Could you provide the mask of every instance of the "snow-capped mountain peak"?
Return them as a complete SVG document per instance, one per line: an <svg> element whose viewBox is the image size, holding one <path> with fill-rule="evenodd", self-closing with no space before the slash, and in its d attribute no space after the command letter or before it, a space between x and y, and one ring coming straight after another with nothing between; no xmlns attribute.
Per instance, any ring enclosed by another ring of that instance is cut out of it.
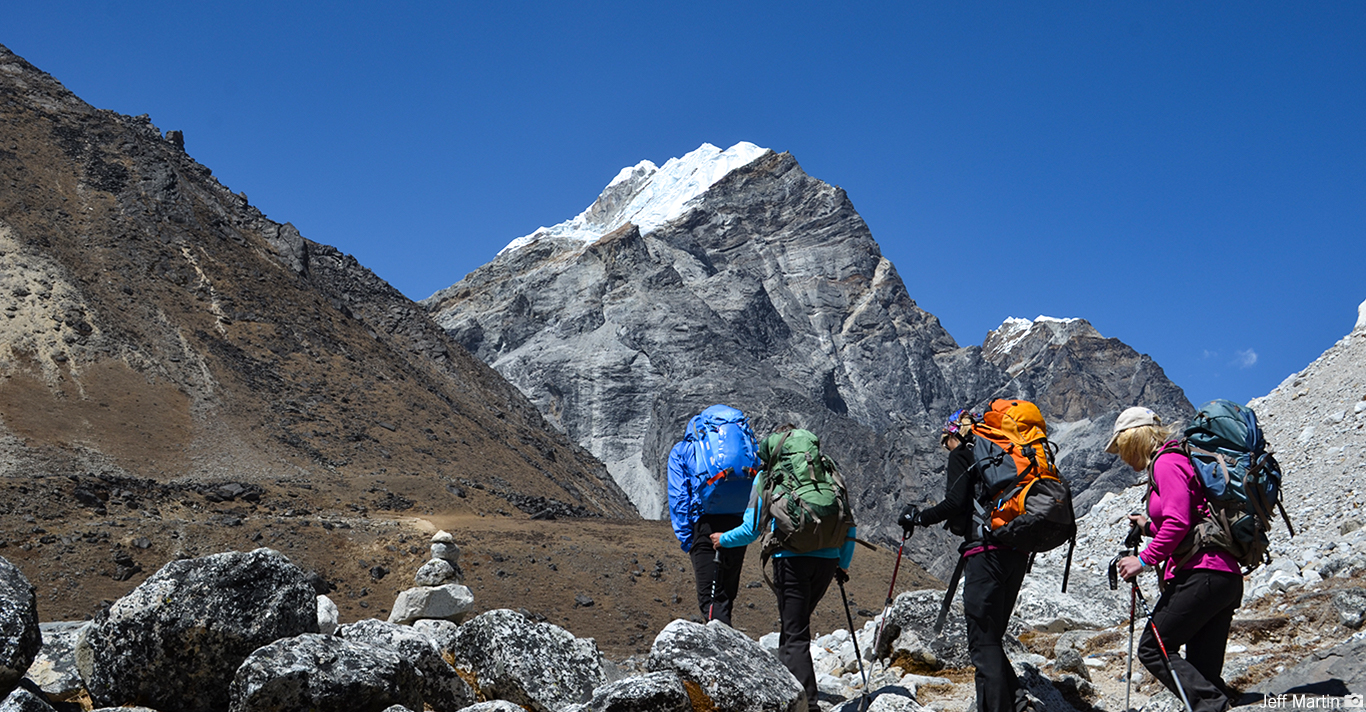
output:
<svg viewBox="0 0 1366 712"><path fill-rule="evenodd" d="M591 242L629 222L635 224L644 234L684 213L689 202L702 194L732 171L748 164L769 150L748 142L740 142L725 150L708 143L679 158L671 158L661 168L647 160L621 170L589 208L574 218L550 227L543 227L508 244L500 253L517 249L544 238L569 238Z"/></svg>

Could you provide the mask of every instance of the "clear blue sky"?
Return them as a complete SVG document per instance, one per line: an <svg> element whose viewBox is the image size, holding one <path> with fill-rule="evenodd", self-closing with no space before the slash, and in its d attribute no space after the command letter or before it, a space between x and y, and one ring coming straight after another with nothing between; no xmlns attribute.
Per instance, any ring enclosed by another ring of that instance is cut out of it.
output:
<svg viewBox="0 0 1366 712"><path fill-rule="evenodd" d="M10 2L0 23L0 41L97 107L150 116L159 128L184 130L188 152L274 219L293 222L307 237L346 250L413 299L422 299L487 261L509 240L577 215L621 168L647 158L660 164L708 142L724 148L742 139L794 155L809 174L844 188L921 306L937 316L961 344L975 344L1007 316L1078 316L1154 358L1194 401L1262 396L1350 331L1366 292L1366 2L639 3L186 3Z"/></svg>

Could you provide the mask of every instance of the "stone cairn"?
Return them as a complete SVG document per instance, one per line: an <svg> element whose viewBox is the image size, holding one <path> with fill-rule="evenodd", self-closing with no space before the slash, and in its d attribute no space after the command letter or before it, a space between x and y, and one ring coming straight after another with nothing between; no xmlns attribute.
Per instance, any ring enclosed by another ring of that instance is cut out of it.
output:
<svg viewBox="0 0 1366 712"><path fill-rule="evenodd" d="M461 624L473 608L473 597L469 589L460 583L461 573L459 566L460 551L451 534L445 531L439 531L432 537L431 550L431 559L424 564L415 575L415 587L405 590L398 595L388 620L392 623L409 624L419 620L445 620Z"/></svg>

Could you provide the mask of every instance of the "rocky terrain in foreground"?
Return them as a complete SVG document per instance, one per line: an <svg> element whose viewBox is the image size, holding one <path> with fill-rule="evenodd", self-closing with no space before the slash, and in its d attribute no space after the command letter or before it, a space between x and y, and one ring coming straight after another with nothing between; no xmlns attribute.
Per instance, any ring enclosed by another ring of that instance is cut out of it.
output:
<svg viewBox="0 0 1366 712"><path fill-rule="evenodd" d="M14 686L25 672L30 677L3 703L12 710L71 709L133 703L155 710L398 709L612 712L631 710L801 710L805 703L796 683L773 656L777 633L755 636L725 626L677 620L644 632L653 639L648 652L609 660L594 642L530 613L497 608L475 615L468 565L451 535L441 532L430 541L430 555L385 621L365 620L337 627L336 610L316 590L310 576L271 549L174 561L86 623L39 624L33 588L7 561L0 568L0 624L7 639L0 661L0 684ZM1287 509L1300 524L1298 536L1273 530L1273 561L1246 578L1246 597L1232 625L1222 677L1242 693L1238 707L1341 707L1345 695L1366 693L1366 529L1361 526L1366 407L1360 393L1366 324L1266 397L1255 401L1285 467ZM1060 593L1061 551L1040 555L1022 593L1005 642L1018 674L1040 710L1117 710L1129 694L1134 709L1171 712L1181 704L1140 667L1127 681L1126 587L1111 591L1104 571L1126 533L1125 516L1141 506L1141 485L1106 495L1079 521L1078 546L1068 594ZM931 629L943 593L933 588L901 592L884 616L869 616L857 631L821 626L811 648L820 676L820 707L830 710L868 695L875 710L972 710L974 702L959 599L941 635ZM1150 602L1158 597L1150 575L1139 580Z"/></svg>

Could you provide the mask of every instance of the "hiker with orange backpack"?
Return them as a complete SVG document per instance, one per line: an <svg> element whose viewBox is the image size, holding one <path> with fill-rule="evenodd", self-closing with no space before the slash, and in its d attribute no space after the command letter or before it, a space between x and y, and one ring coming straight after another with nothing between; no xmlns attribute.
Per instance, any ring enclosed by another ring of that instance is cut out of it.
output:
<svg viewBox="0 0 1366 712"><path fill-rule="evenodd" d="M934 629L941 630L960 577L964 582L963 603L967 626L969 654L975 668L977 710L984 712L1019 712L1030 708L1029 698L1019 682L1001 643L1033 553L1049 550L1068 540L1075 544L1075 522L1069 486L1058 475L1041 413L1033 403L1018 399L997 399L983 416L958 409L941 429L941 444L948 452L944 501L922 511L910 504L897 520L905 530L946 521L946 529L965 538Z"/></svg>
<svg viewBox="0 0 1366 712"><path fill-rule="evenodd" d="M1221 548L1202 548L1184 553L1182 544L1209 510L1206 492L1188 454L1179 448L1174 429L1165 426L1151 409L1133 406L1119 414L1106 452L1116 454L1136 472L1147 473L1150 487L1146 514L1130 514L1131 524L1152 540L1144 550L1117 560L1118 575L1131 582L1143 570L1157 566L1164 591L1149 616L1149 624L1139 642L1138 657L1146 668L1195 712L1216 712L1230 707L1230 692L1221 677L1230 624L1243 596L1243 581L1237 556ZM1177 651L1185 645L1185 658Z"/></svg>

